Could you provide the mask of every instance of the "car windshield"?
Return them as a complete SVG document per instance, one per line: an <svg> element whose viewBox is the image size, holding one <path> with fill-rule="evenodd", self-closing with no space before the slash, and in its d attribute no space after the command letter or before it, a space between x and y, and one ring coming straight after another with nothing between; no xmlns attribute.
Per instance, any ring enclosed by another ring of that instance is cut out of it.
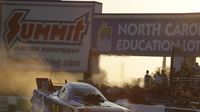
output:
<svg viewBox="0 0 200 112"><path fill-rule="evenodd" d="M86 87L74 87L72 90L73 96L73 100L75 100L81 103L83 103L87 105L87 104L90 105L98 105L103 102L107 100L105 98L100 92L100 91L94 88Z"/></svg>

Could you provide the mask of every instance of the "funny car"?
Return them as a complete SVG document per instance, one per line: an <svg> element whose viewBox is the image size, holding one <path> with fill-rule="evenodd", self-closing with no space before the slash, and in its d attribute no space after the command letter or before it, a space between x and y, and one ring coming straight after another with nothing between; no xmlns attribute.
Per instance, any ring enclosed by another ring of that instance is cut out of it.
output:
<svg viewBox="0 0 200 112"><path fill-rule="evenodd" d="M58 86L54 85L50 79L46 78L36 78L37 85L37 89L33 90L33 95L31 99L32 106L31 109L32 112L131 112L131 110L125 108L109 101L105 98L99 90L93 86L89 84L81 82L67 82L60 86Z"/></svg>

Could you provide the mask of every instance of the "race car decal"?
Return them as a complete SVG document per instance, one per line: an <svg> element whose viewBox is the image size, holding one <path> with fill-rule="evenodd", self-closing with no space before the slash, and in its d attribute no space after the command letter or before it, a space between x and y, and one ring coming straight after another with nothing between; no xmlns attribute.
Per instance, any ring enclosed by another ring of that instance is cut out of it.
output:
<svg viewBox="0 0 200 112"><path fill-rule="evenodd" d="M49 112L63 112L61 106L57 104L51 103L47 106L49 107Z"/></svg>
<svg viewBox="0 0 200 112"><path fill-rule="evenodd" d="M73 112L73 109L69 107L67 107L50 98L51 97L47 95L42 92L36 91L34 91L35 96L40 99L40 102L37 102L37 104L42 105L41 103L44 102L45 110L45 112L67 112L65 111L69 112Z"/></svg>
<svg viewBox="0 0 200 112"><path fill-rule="evenodd" d="M74 110L72 108L68 107L65 106L61 104L56 101L55 101L48 97L45 97L45 102L46 108L48 111L49 112L71 112Z"/></svg>

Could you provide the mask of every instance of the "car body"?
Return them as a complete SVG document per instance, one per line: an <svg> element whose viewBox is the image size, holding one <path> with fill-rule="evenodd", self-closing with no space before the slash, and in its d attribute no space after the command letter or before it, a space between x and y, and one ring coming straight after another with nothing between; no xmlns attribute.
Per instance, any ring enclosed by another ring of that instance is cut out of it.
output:
<svg viewBox="0 0 200 112"><path fill-rule="evenodd" d="M62 87L58 86L53 86L51 80L44 78L38 78L37 81L38 89L33 90L33 95L31 99L32 105L32 112L131 112L131 111L123 107L111 102L106 99L98 89L91 85L86 83L80 82L73 82L65 83Z"/></svg>

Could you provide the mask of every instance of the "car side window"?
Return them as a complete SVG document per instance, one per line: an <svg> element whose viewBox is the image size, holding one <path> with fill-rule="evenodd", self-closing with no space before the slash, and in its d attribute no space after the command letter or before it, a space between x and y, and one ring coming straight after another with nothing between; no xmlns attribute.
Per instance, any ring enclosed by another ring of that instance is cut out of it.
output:
<svg viewBox="0 0 200 112"><path fill-rule="evenodd" d="M64 87L63 87L59 93L59 98L64 99L62 100L67 100L68 96L68 88Z"/></svg>
<svg viewBox="0 0 200 112"><path fill-rule="evenodd" d="M64 94L65 96L64 92L66 88L63 87L60 91L59 93L59 97L62 98L63 98Z"/></svg>

